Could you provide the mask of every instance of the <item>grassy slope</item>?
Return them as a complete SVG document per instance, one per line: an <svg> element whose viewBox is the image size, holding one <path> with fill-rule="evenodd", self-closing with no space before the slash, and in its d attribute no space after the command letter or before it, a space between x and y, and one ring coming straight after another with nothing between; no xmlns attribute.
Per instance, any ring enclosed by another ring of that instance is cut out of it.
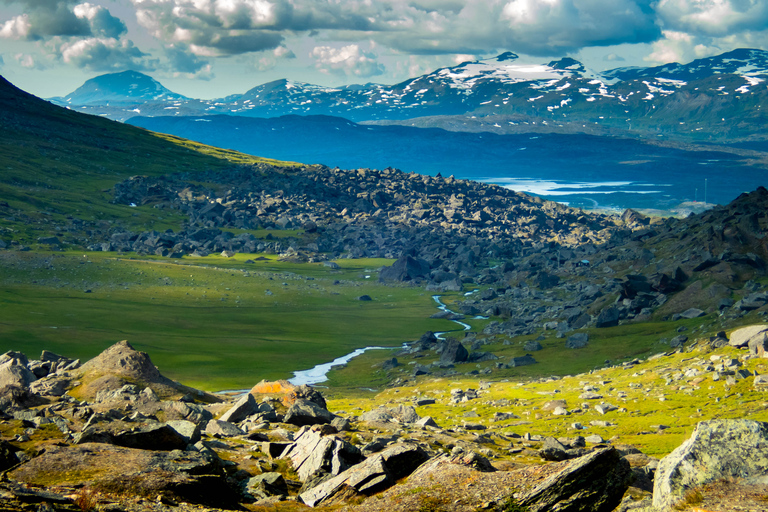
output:
<svg viewBox="0 0 768 512"><path fill-rule="evenodd" d="M175 137L154 133L94 116L80 114L51 104L18 89L0 77L0 197L9 207L0 206L0 236L29 242L38 236L50 234L56 230L45 221L61 222L69 215L88 221L122 222L129 229L164 229L178 226L180 217L148 208L130 209L126 206L111 204L111 188L118 182L135 175L159 176L168 173L187 171L193 172L227 168L233 164L267 162L275 165L292 166L297 164L273 161L208 146ZM18 220L19 212L40 223L30 225Z"/></svg>
<svg viewBox="0 0 768 512"><path fill-rule="evenodd" d="M21 350L36 358L43 348L73 357L90 358L120 339L129 339L137 348L148 351L164 373L187 384L211 390L249 387L262 378L290 378L292 370L312 367L366 345L399 345L445 323L427 318L435 310L428 295L416 289L383 287L360 276L367 265L375 269L386 261L353 262L337 273L318 265L295 265L270 261L251 264L215 257L203 260L168 261L157 258L127 259L132 255L0 251L0 350ZM226 169L234 164L264 162L289 168L297 164L267 160L152 132L57 107L25 93L0 77L0 238L34 246L37 237L60 233L69 215L106 228L117 223L130 230L179 228L181 216L148 207L131 208L110 203L113 184L132 176ZM354 298L367 293L375 298L372 302L360 302ZM262 239L267 233L253 233Z"/></svg>
<svg viewBox="0 0 768 512"><path fill-rule="evenodd" d="M728 385L725 378L714 380L715 373L704 369L713 354L725 358L740 358L745 352L727 347L713 351L696 349L649 359L631 368L614 367L555 379L531 379L518 377L509 381L494 376L489 379L461 376L439 379L422 378L417 382L403 387L388 389L374 396L365 397L335 396L329 401L329 410L368 411L380 405L411 404L416 397L437 398L437 404L418 407L417 412L423 416L432 416L441 427L455 429L460 433L463 423L481 423L489 429L485 433L507 435L528 433L555 437L598 434L605 439L636 445L645 453L659 457L666 455L690 435L698 422L718 418L744 418L768 422L764 390L757 390L752 387L752 377L738 380L735 385ZM490 389L478 399L454 405L449 403L451 389L479 388L480 382L490 382ZM543 408L547 401L564 399L572 415L556 416ZM746 360L740 368L763 374L768 366L765 359ZM496 438L496 443L488 446L500 456L505 457L510 438ZM592 386L604 397L600 400L586 400L579 398L585 386ZM603 415L593 409L602 401L627 410L616 410ZM491 421L495 412L512 412L521 418L497 422ZM696 368L701 371L696 377L684 376L688 368ZM610 421L614 426L591 426L590 421ZM578 422L585 426L586 430L575 430L571 425ZM590 403L588 409L579 410L584 402ZM466 413L476 413L478 417L466 417ZM670 428L659 429L659 424Z"/></svg>
<svg viewBox="0 0 768 512"><path fill-rule="evenodd" d="M91 358L118 340L127 339L139 349L147 351L163 373L188 385L214 390L250 387L262 379L290 378L293 371L326 362L361 347L375 345L397 346L419 337L424 331L451 328L448 321L427 318L436 311L430 296L418 288L382 286L369 277L383 260L341 260L342 270L335 271L318 264L293 264L271 260L244 264L245 254L232 259L215 256L201 259L167 260L143 257L135 259L101 253L36 253L0 252L0 351L20 350L35 358L43 348L72 357ZM375 299L369 302L356 299L365 293Z"/></svg>

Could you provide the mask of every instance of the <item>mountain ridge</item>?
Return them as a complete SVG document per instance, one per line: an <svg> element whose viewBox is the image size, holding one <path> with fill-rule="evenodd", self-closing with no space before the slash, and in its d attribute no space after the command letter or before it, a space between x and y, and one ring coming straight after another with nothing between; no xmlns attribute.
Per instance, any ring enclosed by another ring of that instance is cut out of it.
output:
<svg viewBox="0 0 768 512"><path fill-rule="evenodd" d="M117 105L106 101L82 103L52 99L57 103L123 121L138 113L143 116L224 114L251 117L277 117L290 114L338 116L355 122L372 121L399 121L436 116L497 117L511 116L561 132L597 129L620 131L630 136L678 137L712 141L761 139L765 137L758 127L766 121L766 115L760 107L768 98L768 52L755 49L740 49L684 64L674 63L648 68L621 68L600 72L589 69L574 59L566 57L543 64L520 64L518 56L508 51L494 58L465 62L391 85L363 84L329 87L282 79L258 85L244 92L213 100L179 98L170 93L158 101L141 99ZM516 120L499 127L515 132Z"/></svg>

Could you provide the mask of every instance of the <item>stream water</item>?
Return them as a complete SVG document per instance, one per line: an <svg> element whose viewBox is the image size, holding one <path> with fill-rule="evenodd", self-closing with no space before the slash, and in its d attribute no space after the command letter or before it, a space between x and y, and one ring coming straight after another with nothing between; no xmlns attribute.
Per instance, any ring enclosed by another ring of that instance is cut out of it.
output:
<svg viewBox="0 0 768 512"><path fill-rule="evenodd" d="M294 376L288 381L295 385L300 385L304 384L311 385L319 384L328 380L327 374L333 367L343 365L355 357L369 350L392 350L401 348L403 347L367 347L358 349L348 354L338 358L328 363L321 364L307 370L294 371ZM455 313L448 309L446 305L441 302L439 294L431 296L441 311ZM457 320L450 320L462 327L463 331L468 331L472 326ZM443 335L451 331L434 333L438 339L443 339Z"/></svg>

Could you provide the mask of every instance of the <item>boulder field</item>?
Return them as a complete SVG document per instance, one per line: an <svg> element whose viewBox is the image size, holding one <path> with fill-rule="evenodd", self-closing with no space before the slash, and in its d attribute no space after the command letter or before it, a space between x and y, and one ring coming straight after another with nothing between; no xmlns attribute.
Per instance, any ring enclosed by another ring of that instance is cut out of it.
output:
<svg viewBox="0 0 768 512"><path fill-rule="evenodd" d="M728 486L732 492L768 493L768 423L744 419L700 421L688 440L660 460L643 454L636 447L608 442L599 436L552 437L526 434L523 443L524 459L502 459L487 443L495 443L489 434L469 434L485 425L466 423L462 429L442 427L410 405L381 406L352 415L328 410L324 397L315 389L286 382L261 382L240 396L213 395L179 385L161 375L148 356L123 340L84 364L45 351L38 361L14 351L0 356L0 415L1 510L99 510L122 511L236 509L247 507L342 507L352 510L445 510L610 511L643 510L649 512L681 511L681 503L692 503L711 486ZM742 343L760 336L764 326L750 326L731 334ZM449 398L454 404L478 399L478 391L454 389ZM565 400L550 400L543 409L555 416L570 414ZM494 422L520 418L513 413L497 413ZM451 484L440 497L433 492L437 483ZM603 402L601 415L617 409ZM416 406L435 404L435 400L421 399Z"/></svg>

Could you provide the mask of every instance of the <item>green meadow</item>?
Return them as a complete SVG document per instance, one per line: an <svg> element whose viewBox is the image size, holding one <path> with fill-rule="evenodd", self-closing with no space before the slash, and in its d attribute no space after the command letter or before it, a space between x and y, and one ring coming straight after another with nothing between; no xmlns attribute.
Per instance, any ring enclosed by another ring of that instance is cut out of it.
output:
<svg viewBox="0 0 768 512"><path fill-rule="evenodd" d="M262 379L290 378L295 370L307 369L366 346L397 346L420 337L426 330L449 330L456 324L428 317L437 311L430 295L420 288L379 285L376 270L391 260L340 260L338 271L319 264L299 264L276 261L274 256L238 255L230 259L219 256L173 260L138 255L77 252L0 252L0 351L19 350L36 359L43 349L83 360L94 356L115 342L126 339L139 350L146 351L164 374L183 383L210 391L248 388ZM370 295L371 301L358 301L361 295Z"/></svg>

